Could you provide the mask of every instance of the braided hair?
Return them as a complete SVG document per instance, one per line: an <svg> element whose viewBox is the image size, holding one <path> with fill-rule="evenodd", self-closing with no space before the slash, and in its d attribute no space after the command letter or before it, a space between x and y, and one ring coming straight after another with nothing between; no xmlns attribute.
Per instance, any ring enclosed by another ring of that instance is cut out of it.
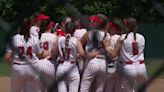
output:
<svg viewBox="0 0 164 92"><path fill-rule="evenodd" d="M69 47L69 41L71 37L71 34L74 30L74 24L71 22L69 22L65 24L64 30L66 34L66 36L64 37L66 37L65 41L65 45L64 52L66 55L67 57L69 53L67 51Z"/></svg>
<svg viewBox="0 0 164 92"><path fill-rule="evenodd" d="M134 36L133 39L134 37L134 41L132 43L132 47L133 55L137 55L139 52L138 47L138 43L136 41L136 35L137 23L136 19L132 17L131 17L127 19L125 25L126 23L126 25L128 29L128 31L125 37L125 39L126 39L129 33L129 32L133 32Z"/></svg>
<svg viewBox="0 0 164 92"><path fill-rule="evenodd" d="M129 33L129 32L133 32L134 34L134 40L136 40L136 35L137 23L136 19L132 17L129 18L124 20L124 23L127 28L128 31L125 37L125 39L126 39Z"/></svg>

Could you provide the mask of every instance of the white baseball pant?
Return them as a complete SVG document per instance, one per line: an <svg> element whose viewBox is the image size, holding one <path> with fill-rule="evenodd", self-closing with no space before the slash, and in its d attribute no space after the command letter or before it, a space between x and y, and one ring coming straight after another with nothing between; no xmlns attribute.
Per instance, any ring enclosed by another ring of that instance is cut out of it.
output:
<svg viewBox="0 0 164 92"><path fill-rule="evenodd" d="M103 92L105 80L107 78L103 78L106 76L106 62L105 58L94 58L92 59L91 59L86 67L86 69L84 71L81 82L80 88L80 92L89 92L91 86L93 82L93 79L94 81L96 77L96 86L95 84L96 88L96 92Z"/></svg>
<svg viewBox="0 0 164 92"><path fill-rule="evenodd" d="M64 61L64 62L59 64L56 71L56 78L58 85L58 92L78 92L80 80L80 76L78 68L75 61L75 63L72 63L68 61Z"/></svg>

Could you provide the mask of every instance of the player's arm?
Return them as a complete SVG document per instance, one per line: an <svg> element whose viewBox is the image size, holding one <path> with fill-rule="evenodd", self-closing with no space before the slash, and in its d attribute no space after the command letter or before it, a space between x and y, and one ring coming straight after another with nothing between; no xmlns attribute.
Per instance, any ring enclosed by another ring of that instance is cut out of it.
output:
<svg viewBox="0 0 164 92"><path fill-rule="evenodd" d="M117 57L119 55L121 47L122 47L123 40L119 39L118 39L114 49L110 47L108 42L104 42L104 46L107 53L113 58Z"/></svg>
<svg viewBox="0 0 164 92"><path fill-rule="evenodd" d="M58 58L58 52L59 54L58 49L58 38L53 44L53 46L51 52L51 58L54 58L56 61L57 56Z"/></svg>
<svg viewBox="0 0 164 92"><path fill-rule="evenodd" d="M5 59L6 63L11 64L12 62L12 53L6 52L4 56L4 61Z"/></svg>
<svg viewBox="0 0 164 92"><path fill-rule="evenodd" d="M97 50L98 51L88 52L86 54L86 58L93 58L97 56L97 55L101 55L103 51L102 47L101 49Z"/></svg>
<svg viewBox="0 0 164 92"><path fill-rule="evenodd" d="M5 52L4 58L5 62L9 64L13 63L12 62L12 52L11 48L7 47L6 54Z"/></svg>
<svg viewBox="0 0 164 92"><path fill-rule="evenodd" d="M50 55L50 54L48 50L44 50L44 48L41 48L40 45L40 41L38 41L36 45L36 54L39 59L41 59L45 58Z"/></svg>
<svg viewBox="0 0 164 92"><path fill-rule="evenodd" d="M84 45L85 45L88 39L88 32L87 32L81 37L80 41L84 47Z"/></svg>
<svg viewBox="0 0 164 92"><path fill-rule="evenodd" d="M77 41L77 50L79 54L82 58L85 58L85 52L80 41L78 39Z"/></svg>
<svg viewBox="0 0 164 92"><path fill-rule="evenodd" d="M37 53L37 57L40 59L43 59L47 57L48 55L49 57L49 52L46 50L42 51L41 53Z"/></svg>

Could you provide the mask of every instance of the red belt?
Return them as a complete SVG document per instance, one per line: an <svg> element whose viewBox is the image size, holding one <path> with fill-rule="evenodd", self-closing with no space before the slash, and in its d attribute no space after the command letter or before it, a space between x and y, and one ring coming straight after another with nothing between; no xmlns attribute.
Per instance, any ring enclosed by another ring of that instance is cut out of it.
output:
<svg viewBox="0 0 164 92"><path fill-rule="evenodd" d="M124 63L126 64L132 64L136 62L128 61ZM144 62L143 60L138 62L141 64L145 63ZM123 65L123 62L121 62L122 63Z"/></svg>

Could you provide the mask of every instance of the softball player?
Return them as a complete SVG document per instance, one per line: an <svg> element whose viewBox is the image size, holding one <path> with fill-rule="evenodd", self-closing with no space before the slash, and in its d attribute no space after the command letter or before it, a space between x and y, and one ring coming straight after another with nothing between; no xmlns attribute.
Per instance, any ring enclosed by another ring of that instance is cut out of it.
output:
<svg viewBox="0 0 164 92"><path fill-rule="evenodd" d="M31 36L30 37L29 30L27 23L27 19L26 21L25 19L20 28L20 33L14 36L13 37L11 42L11 46L7 49L7 53L5 55L6 60L12 60L11 65L12 63L12 68L11 85L11 92L22 92L23 89L23 92L40 92L39 80L39 76L36 71L33 70L33 67L37 68L37 63L36 61L38 60L37 56L39 56L39 58L43 58L47 56L48 55L47 51L43 51L39 46L39 40Z"/></svg>
<svg viewBox="0 0 164 92"><path fill-rule="evenodd" d="M77 65L76 64L77 57L77 53L79 53L79 55L83 57L85 54L82 46L80 42L77 38L71 36L70 34L73 30L74 26L72 22L68 22L67 24L66 22L65 29L64 29L66 33L66 34L65 38L64 36L59 37L57 45L58 54L60 58L60 60L56 71L56 75L58 88L58 92L78 92L79 85L80 81L80 76Z"/></svg>
<svg viewBox="0 0 164 92"><path fill-rule="evenodd" d="M108 74L107 77L108 75L106 82L104 91L107 92L122 92L120 91L119 91L121 87L120 85L119 87L121 79L120 76L116 70L117 57L113 59L111 58L109 58L107 66L107 70ZM120 30L118 25L113 22L109 22L108 25L108 31L110 34L110 45L114 50L117 41L120 36L119 34L118 36L118 34Z"/></svg>
<svg viewBox="0 0 164 92"><path fill-rule="evenodd" d="M49 55L46 58L38 60L37 62L38 68L38 70L42 76L40 80L41 83L40 83L42 91L43 92L45 92L46 88L47 86L47 88L51 86L53 82L53 81L55 78L55 61L51 58L50 58L53 45L56 39L57 39L55 34L52 34L51 31L53 24L53 22L49 20L42 20L41 24L40 25L40 30L38 36L40 37L38 37L40 41L40 48L42 48L44 50L48 51Z"/></svg>
<svg viewBox="0 0 164 92"><path fill-rule="evenodd" d="M51 29L53 25L53 22L48 20L45 20L45 22L48 22L43 26L45 26L43 30L42 27L43 27L42 25L40 32L41 30L41 35L39 35L41 49L42 47L44 50L48 50L49 52L49 56L48 56L44 59L43 59L42 63L40 60L41 65L43 65L41 69L45 69L43 68L48 69L52 69L45 72L49 74L47 75L51 75L52 78L54 78L54 64L52 64L56 62L52 61L51 62L51 58L50 55L51 57L51 52L53 48L54 43L55 44L57 37L57 36L51 33ZM49 67L52 66L52 68Z"/></svg>
<svg viewBox="0 0 164 92"><path fill-rule="evenodd" d="M126 34L122 34L118 41L117 46L113 52L110 47L106 47L106 50L114 57L118 55L119 53L119 66L123 71L124 72L119 72L123 74L122 76L124 79L122 83L123 84L123 88L122 92L135 92L136 86L135 88L136 84L138 88L140 86L147 80L147 72L146 67L144 61L144 56L145 38L141 34L137 33L136 34L137 23L135 18L127 18L129 19L125 20L125 24L127 27L127 32Z"/></svg>
<svg viewBox="0 0 164 92"><path fill-rule="evenodd" d="M73 31L73 36L79 39L81 39L83 36L87 31L82 25L79 18L76 18L72 21L74 21L75 29L74 33ZM79 69L80 74L80 78L82 74L84 69L83 70L84 66L84 62L82 58L81 60L81 57L78 57L78 58L77 62L78 60L77 64Z"/></svg>
<svg viewBox="0 0 164 92"><path fill-rule="evenodd" d="M96 86L95 84L93 85L97 87L96 88L96 92L103 92L104 85L105 81L106 69L106 56L104 52L103 53L102 44L103 39L110 36L105 33L107 32L104 32L106 27L107 21L108 20L106 16L103 15L99 16L96 15L92 21L95 24L91 26L93 26L96 25L95 30L91 30L86 36L84 40L86 40L86 52L89 53L89 51L92 55L92 58L87 58L86 63L87 61L86 67L83 74L81 82L80 91L81 92L89 92L91 90L93 91L94 88L91 86L94 80L96 80ZM82 38L81 41L85 44L83 40Z"/></svg>

